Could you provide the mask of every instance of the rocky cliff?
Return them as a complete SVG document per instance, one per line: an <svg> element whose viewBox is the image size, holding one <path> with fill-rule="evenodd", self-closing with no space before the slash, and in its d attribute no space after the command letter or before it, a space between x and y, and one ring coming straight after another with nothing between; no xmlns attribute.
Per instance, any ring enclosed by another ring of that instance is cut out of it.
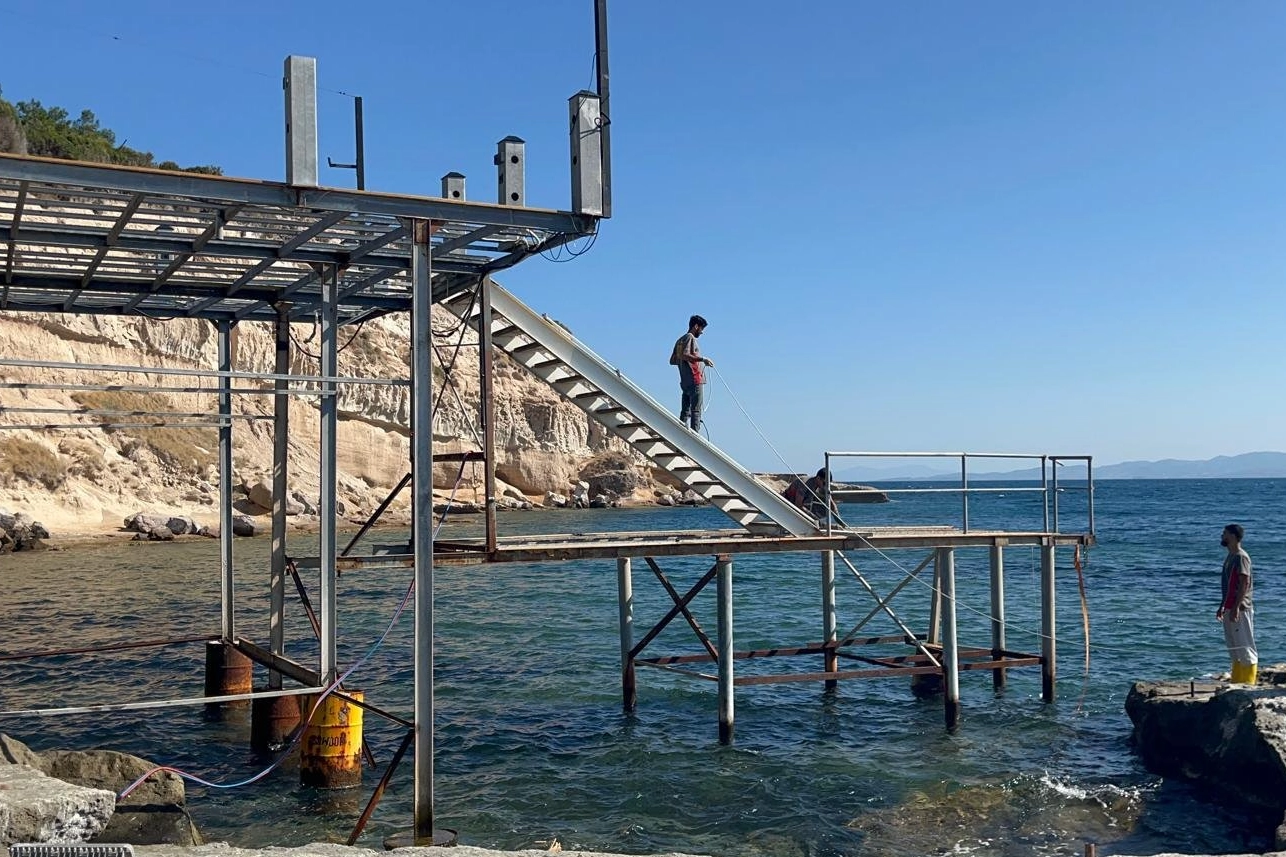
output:
<svg viewBox="0 0 1286 857"><path fill-rule="evenodd" d="M143 428L157 413L210 414L216 409L216 396L206 392L165 392L164 387L215 387L214 379L119 371L62 370L0 366L0 378L32 386L0 388L0 506L38 519L54 534L119 530L124 517L143 509L190 516L213 525L217 495L217 430L173 426ZM627 502L651 501L658 486L655 472L620 442L519 367L500 355L496 361L495 397L497 465L501 495L514 504L543 501L549 492L572 495L576 482L587 482L589 491ZM0 359L210 370L217 366L217 335L211 323L189 319L159 320L110 316L0 313ZM410 393L407 386L344 384L339 395L338 486L342 515L356 521L372 510L408 470ZM445 312L436 316L434 452L453 452L479 448L477 340ZM340 375L348 377L402 379L409 374L409 319L397 314L340 331ZM267 395L234 396L234 483L239 489L241 511L260 515L267 510L251 501L251 487L271 478L273 399ZM318 499L319 470L317 398L292 396L289 469L296 521L304 522ZM235 370L271 372L274 360L271 328L263 324L241 323L232 335ZM291 373L317 374L317 336L312 324L298 324L292 334ZM480 500L481 464L468 463L455 498L466 503ZM450 492L460 474L460 465L443 462L434 467L435 488ZM409 497L404 491L387 521L406 521ZM75 388L103 384L120 386L108 391ZM270 384L248 381L234 386L268 388ZM103 411L97 416L67 411Z"/></svg>

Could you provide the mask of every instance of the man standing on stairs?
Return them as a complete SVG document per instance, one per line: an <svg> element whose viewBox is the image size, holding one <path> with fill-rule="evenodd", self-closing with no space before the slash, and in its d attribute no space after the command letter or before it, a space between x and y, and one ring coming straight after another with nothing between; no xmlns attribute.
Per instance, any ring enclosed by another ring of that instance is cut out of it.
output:
<svg viewBox="0 0 1286 857"><path fill-rule="evenodd" d="M1220 544L1227 549L1227 556L1223 563L1221 579L1223 594L1216 616L1223 624L1225 639L1231 659L1231 682L1237 684L1255 684L1257 680L1257 652L1254 639L1253 622L1253 587L1251 558L1241 546L1245 528L1238 524L1228 524L1223 531Z"/></svg>
<svg viewBox="0 0 1286 857"><path fill-rule="evenodd" d="M702 388L705 382L704 367L714 367L713 361L700 355L698 340L708 323L701 315L692 315L689 320L689 330L676 341L670 359L671 365L678 365L682 395L679 420L696 432L700 432L703 401Z"/></svg>

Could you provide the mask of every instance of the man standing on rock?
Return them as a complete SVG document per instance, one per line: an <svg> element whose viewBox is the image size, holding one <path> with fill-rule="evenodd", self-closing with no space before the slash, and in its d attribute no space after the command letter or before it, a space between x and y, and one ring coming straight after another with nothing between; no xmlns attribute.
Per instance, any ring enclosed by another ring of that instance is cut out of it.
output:
<svg viewBox="0 0 1286 857"><path fill-rule="evenodd" d="M1253 583L1251 558L1241 546L1245 528L1238 524L1228 524L1223 531L1220 544L1228 550L1222 568L1222 601L1215 617L1223 623L1225 639L1232 662L1231 671L1231 683L1255 685L1257 679L1257 652L1254 640L1253 621Z"/></svg>
<svg viewBox="0 0 1286 857"><path fill-rule="evenodd" d="M704 367L714 367L713 361L701 355L697 341L708 324L701 315L692 315L689 320L689 330L676 341L670 359L671 365L678 365L682 395L679 420L696 432L700 432L703 401Z"/></svg>

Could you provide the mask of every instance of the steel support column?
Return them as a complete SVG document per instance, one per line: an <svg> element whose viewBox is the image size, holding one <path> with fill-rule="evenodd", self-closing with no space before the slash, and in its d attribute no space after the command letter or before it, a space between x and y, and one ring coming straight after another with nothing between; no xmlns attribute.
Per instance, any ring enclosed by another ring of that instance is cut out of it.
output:
<svg viewBox="0 0 1286 857"><path fill-rule="evenodd" d="M274 437L272 533L270 564L270 612L269 649L273 655L284 656L284 624L286 557L285 539L286 531L286 495L288 483L289 398L285 393L290 384L279 377L274 382L274 404L273 427ZM282 305L277 307L278 317L275 327L275 373L279 376L288 374L290 367L288 305ZM269 673L269 689L282 688L282 674L272 669Z"/></svg>
<svg viewBox="0 0 1286 857"><path fill-rule="evenodd" d="M218 459L219 481L222 633L224 641L232 641L236 636L233 549L233 516L232 479L233 475L231 378L225 374L219 378L218 410L220 421L218 432ZM218 363L220 373L231 373L232 369L232 321L225 318L218 321Z"/></svg>
<svg viewBox="0 0 1286 857"><path fill-rule="evenodd" d="M1006 647L1005 617L1004 566L1004 546L998 544L990 546L991 639L993 660L998 660L1004 657L1003 653ZM1006 688L1007 671L1001 668L992 670L994 691L1002 691Z"/></svg>
<svg viewBox="0 0 1286 857"><path fill-rule="evenodd" d="M636 679L634 659L631 653L633 646L633 622L632 561L630 557L619 557L617 562L618 597L623 701L623 709L628 712L635 709L637 701Z"/></svg>
<svg viewBox="0 0 1286 857"><path fill-rule="evenodd" d="M1053 539L1046 539L1041 549L1042 684L1042 700L1048 703L1055 701L1056 663L1055 567L1055 549Z"/></svg>
<svg viewBox="0 0 1286 857"><path fill-rule="evenodd" d="M480 354L480 400L483 435L486 550L491 553L497 549L497 524L496 519L497 505L495 479L495 413L493 387L493 358L492 333L491 277L484 276L479 286L479 315L478 322Z"/></svg>
<svg viewBox="0 0 1286 857"><path fill-rule="evenodd" d="M434 613L432 502L432 350L430 221L416 219L412 224L412 333L411 337L412 407L413 538L415 577L414 729L416 738L414 760L414 844L431 844L434 836Z"/></svg>
<svg viewBox="0 0 1286 857"><path fill-rule="evenodd" d="M822 565L822 577L821 584L823 639L824 643L833 643L837 641L837 616L835 596L835 559L833 551L822 551L821 555ZM824 656L824 670L828 673L838 672L838 655L834 649L829 649ZM838 685L837 680L827 680L824 685L826 690L834 690Z"/></svg>
<svg viewBox="0 0 1286 857"><path fill-rule="evenodd" d="M959 657L955 584L954 550L949 548L938 548L941 592L942 642L942 666L944 674L944 717L947 730L953 731L958 727L960 711L959 670Z"/></svg>
<svg viewBox="0 0 1286 857"><path fill-rule="evenodd" d="M333 379L337 376L338 344L338 269L333 267L322 275L320 318L320 436L320 500L319 504L320 526L319 550L320 564L319 614L321 635L319 672L322 683L328 684L337 678L336 512L337 458L337 386Z"/></svg>
<svg viewBox="0 0 1286 857"><path fill-rule="evenodd" d="M942 554L940 549L935 549L933 557L933 582L926 640L929 644L936 644L941 642L942 572Z"/></svg>
<svg viewBox="0 0 1286 857"><path fill-rule="evenodd" d="M732 584L733 580L733 564L730 555L719 555L717 559L718 641L718 694L719 716L719 741L723 744L732 744L734 731L734 657Z"/></svg>

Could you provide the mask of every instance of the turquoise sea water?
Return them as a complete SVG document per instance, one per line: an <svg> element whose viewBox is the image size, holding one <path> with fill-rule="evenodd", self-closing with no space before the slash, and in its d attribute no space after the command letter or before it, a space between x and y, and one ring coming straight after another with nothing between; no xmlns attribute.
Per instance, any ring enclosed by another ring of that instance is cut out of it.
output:
<svg viewBox="0 0 1286 857"><path fill-rule="evenodd" d="M1091 620L1091 662L1086 673L1079 598L1070 549L1058 555L1059 700L1042 704L1038 667L1011 671L1008 691L997 697L986 671L962 674L962 727L945 734L940 700L915 700L905 679L848 682L829 695L817 684L738 687L736 744L718 745L715 684L640 668L638 710L620 711L615 561L438 569L436 587L438 618L437 823L461 831L461 842L517 849L556 837L564 847L643 853L668 850L724 855L1079 854L1088 839L1104 853L1231 852L1267 848L1270 825L1212 804L1191 787L1162 782L1142 769L1131 754L1124 699L1133 678L1189 678L1228 669L1214 610L1218 601L1219 534L1224 522L1241 521L1257 573L1256 614L1261 662L1284 661L1280 630L1286 611L1286 480L1102 481L1095 492L1099 542L1084 564ZM202 541L177 544L120 543L93 549L0 557L0 595L5 609L0 654L218 632L218 545ZM37 748L111 746L220 781L244 780L268 763L249 750L246 720L208 721L198 707L108 715L0 719L0 729ZM200 695L204 648L200 645L0 662L0 710ZM229 791L189 785L190 811L208 838L249 845L345 839L380 773L368 770L363 789L329 793L300 788L292 760L258 784ZM798 645L819 639L819 561L815 553L734 557L737 648ZM411 580L409 569L351 572L340 580L341 659L348 664L378 639ZM501 533L724 527L727 519L709 508L512 513L501 518ZM412 693L410 614L348 682L380 705L408 714ZM1007 551L1009 646L1039 651L1038 555L1025 547ZM236 542L240 633L266 641L267 540ZM988 646L986 550L959 550L957 564L961 643ZM940 493L841 509L851 523L959 523L959 498ZM971 525L1038 529L1037 495L1003 491L970 499ZM361 842L371 847L410 825L410 765L404 764ZM880 591L888 591L925 553L849 554ZM665 613L669 599L641 562L635 565L636 620L645 628ZM840 567L840 629L852 627L874 603ZM292 602L287 652L307 663L317 656L306 620ZM651 655L700 651L687 625L677 621L648 649ZM901 615L922 630L929 591L913 582L893 602ZM382 766L400 741L400 731L368 716L367 738ZM686 590L709 566L709 558L661 560L679 590ZM1059 495L1065 530L1084 524L1085 494L1072 484ZM819 659L738 663L739 674L821 668ZM707 629L715 629L712 585L693 611ZM444 534L473 532L477 520L448 523ZM300 556L316 551L305 537L290 546ZM893 632L876 620L872 633Z"/></svg>

